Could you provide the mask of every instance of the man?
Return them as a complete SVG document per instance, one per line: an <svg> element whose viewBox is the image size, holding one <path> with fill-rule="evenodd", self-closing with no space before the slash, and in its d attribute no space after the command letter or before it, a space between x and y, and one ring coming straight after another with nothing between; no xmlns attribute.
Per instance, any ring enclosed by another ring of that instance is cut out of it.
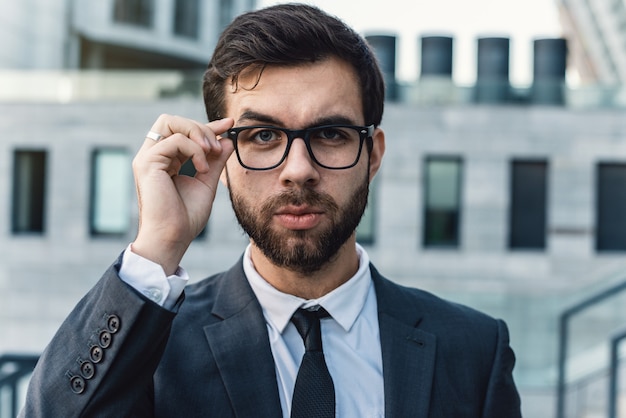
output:
<svg viewBox="0 0 626 418"><path fill-rule="evenodd" d="M274 417L305 416L374 417L480 417L507 418L520 416L520 402L512 377L514 358L504 323L465 307L447 302L419 290L401 287L382 277L370 263L366 252L356 243L354 231L365 209L369 184L380 167L385 148L385 136L381 129L384 89L381 72L365 41L341 22L315 8L302 5L280 5L240 16L225 30L208 65L203 90L209 124L163 114L155 121L133 163L140 210L140 224L136 239L69 316L43 354L31 381L23 416ZM250 238L250 245L232 269L185 288L187 274L178 265L190 243L208 221L219 180L228 188L237 219ZM194 178L178 175L180 167L190 159L198 172Z"/></svg>

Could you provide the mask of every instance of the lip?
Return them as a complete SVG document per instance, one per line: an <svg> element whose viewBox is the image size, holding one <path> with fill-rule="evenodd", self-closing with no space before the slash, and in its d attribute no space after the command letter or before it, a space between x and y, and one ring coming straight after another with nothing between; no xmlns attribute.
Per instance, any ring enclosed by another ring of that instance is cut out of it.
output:
<svg viewBox="0 0 626 418"><path fill-rule="evenodd" d="M293 230L305 230L313 228L319 224L322 219L323 211L319 209L308 206L288 206L282 208L275 212L274 216L278 223L285 228Z"/></svg>

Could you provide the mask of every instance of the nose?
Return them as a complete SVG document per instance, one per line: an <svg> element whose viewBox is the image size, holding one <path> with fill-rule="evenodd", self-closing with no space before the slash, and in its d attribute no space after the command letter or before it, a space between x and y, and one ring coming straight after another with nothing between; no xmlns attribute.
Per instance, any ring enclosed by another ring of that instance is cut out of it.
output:
<svg viewBox="0 0 626 418"><path fill-rule="evenodd" d="M280 174L280 181L284 186L295 185L301 186L308 185L316 185L319 181L319 172L317 166L310 156L306 145L303 139L299 138L295 138L292 143L288 154L282 166Z"/></svg>

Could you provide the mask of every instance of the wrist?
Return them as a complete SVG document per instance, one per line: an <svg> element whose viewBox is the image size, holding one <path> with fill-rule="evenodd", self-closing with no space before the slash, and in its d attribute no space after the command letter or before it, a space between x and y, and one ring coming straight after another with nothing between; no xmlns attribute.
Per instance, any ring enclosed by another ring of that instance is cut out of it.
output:
<svg viewBox="0 0 626 418"><path fill-rule="evenodd" d="M188 246L182 245L168 245L158 240L143 241L138 237L134 242L130 244L130 250L134 253L161 266L166 276L169 276L175 274L179 267L181 261Z"/></svg>

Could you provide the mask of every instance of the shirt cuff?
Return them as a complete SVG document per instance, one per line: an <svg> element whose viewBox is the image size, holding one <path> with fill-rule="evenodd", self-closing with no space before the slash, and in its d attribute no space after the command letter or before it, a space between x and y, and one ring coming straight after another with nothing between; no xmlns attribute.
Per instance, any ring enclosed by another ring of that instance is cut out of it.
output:
<svg viewBox="0 0 626 418"><path fill-rule="evenodd" d="M133 252L130 244L123 253L119 274L120 278L129 285L152 301L167 309L172 309L182 293L189 279L189 275L183 268L179 266L174 275L166 276L164 271L160 265L152 261L140 256Z"/></svg>

